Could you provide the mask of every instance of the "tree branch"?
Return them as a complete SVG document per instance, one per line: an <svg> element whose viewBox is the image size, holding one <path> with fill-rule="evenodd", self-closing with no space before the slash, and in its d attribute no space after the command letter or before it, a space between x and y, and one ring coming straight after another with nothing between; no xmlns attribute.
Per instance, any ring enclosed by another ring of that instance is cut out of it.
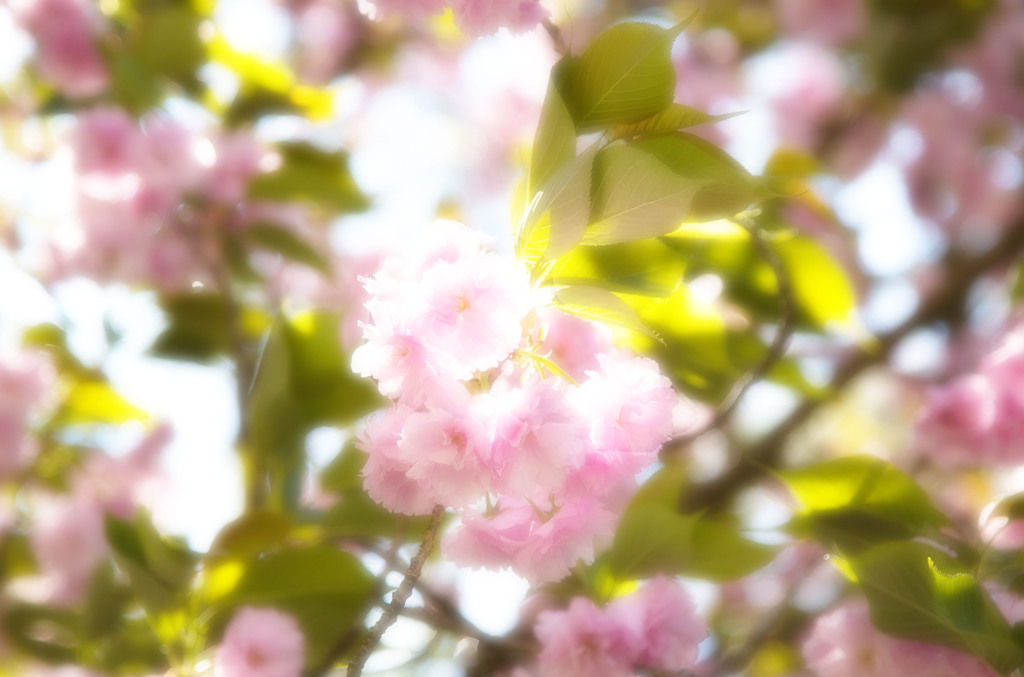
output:
<svg viewBox="0 0 1024 677"><path fill-rule="evenodd" d="M960 316L968 293L974 282L997 267L1008 264L1024 250L1024 219L1017 222L985 253L971 259L947 260L947 270L941 287L928 299L921 304L913 315L896 328L879 336L869 348L855 347L840 360L833 377L831 391L834 395L867 369L888 359L897 345L911 333L924 326L942 320L954 320ZM742 489L762 476L763 470L782 466L785 444L791 434L805 423L829 398L804 401L772 431L758 442L745 450L731 468L712 481L691 487L680 496L680 510L684 512L699 510L723 510Z"/></svg>
<svg viewBox="0 0 1024 677"><path fill-rule="evenodd" d="M387 629L394 624L409 598L421 574L423 566L432 550L441 519L445 510L444 506L437 504L431 514L429 523L418 551L413 559L403 580L393 594L391 601L385 609L383 614L364 639L357 653L349 664L346 677L359 677L362 673L365 662L379 643Z"/></svg>

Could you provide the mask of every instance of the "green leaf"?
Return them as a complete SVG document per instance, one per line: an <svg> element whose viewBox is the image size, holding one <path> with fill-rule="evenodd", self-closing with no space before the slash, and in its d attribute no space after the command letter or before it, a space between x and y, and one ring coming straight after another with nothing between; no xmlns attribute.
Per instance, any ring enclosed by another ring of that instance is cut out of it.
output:
<svg viewBox="0 0 1024 677"><path fill-rule="evenodd" d="M583 244L610 244L659 236L677 229L690 212L692 203L703 182L701 178L684 178L674 172L655 156L635 147L626 145L614 145L603 149L595 162L595 190L591 220L582 240Z"/></svg>
<svg viewBox="0 0 1024 677"><path fill-rule="evenodd" d="M694 297L688 286L680 285L666 299L635 298L629 300L640 315L644 324L657 334L661 342L638 336L632 337L632 345L637 352L652 356L662 364L677 386L694 396L715 404L728 392L738 378L751 364L738 360L733 349L733 332L728 329L719 307L702 302Z"/></svg>
<svg viewBox="0 0 1024 677"><path fill-rule="evenodd" d="M194 91L198 85L196 71L206 60L206 47L200 37L200 26L205 18L188 6L177 4L147 10L141 14L137 22L130 31L125 47L136 62L152 75L164 76Z"/></svg>
<svg viewBox="0 0 1024 677"><path fill-rule="evenodd" d="M661 574L671 574L715 581L727 581L745 576L765 565L774 558L778 548L753 542L740 536L735 524L725 519L714 519L698 514L681 515L677 509L685 478L683 466L668 466L657 472L641 486L617 527L606 562L617 577L640 578Z"/></svg>
<svg viewBox="0 0 1024 677"><path fill-rule="evenodd" d="M929 497L911 478L892 465L873 456L857 455L832 460L798 469L783 471L777 473L804 508L795 520L794 527L799 531L808 531L828 546L835 546L844 551L857 552L883 540L910 538L941 527L947 523L946 517L933 506Z"/></svg>
<svg viewBox="0 0 1024 677"><path fill-rule="evenodd" d="M574 159L558 169L536 195L524 218L524 226L517 240L517 254L519 258L531 261L542 259L552 260L571 250L580 240L587 228L591 205L591 190L593 165L598 146L594 144Z"/></svg>
<svg viewBox="0 0 1024 677"><path fill-rule="evenodd" d="M66 395L52 421L54 426L105 424L118 424L130 421L146 421L150 418L147 413L128 402L105 381L88 379L76 381Z"/></svg>
<svg viewBox="0 0 1024 677"><path fill-rule="evenodd" d="M302 142L280 143L277 149L281 157L281 165L275 170L255 176L249 183L248 196L253 199L288 202L301 200L317 204L338 213L349 213L365 210L369 205L368 200L355 183L348 169L348 154L341 152L328 152Z"/></svg>
<svg viewBox="0 0 1024 677"><path fill-rule="evenodd" d="M857 298L854 288L845 271L823 247L809 237L775 238L769 244L779 258L786 270L792 287L795 302L808 322L814 327L823 328L831 326L852 330L855 325L854 313L857 307Z"/></svg>
<svg viewBox="0 0 1024 677"><path fill-rule="evenodd" d="M236 559L247 559L268 551L284 542L291 529L292 523L288 516L264 510L250 510L244 515L224 526L218 533L210 547L207 557L208 561Z"/></svg>
<svg viewBox="0 0 1024 677"><path fill-rule="evenodd" d="M107 515L105 524L106 536L113 552L115 564L127 575L131 588L145 608L147 619L156 634L166 645L181 642L187 621L183 608L186 590L195 573L196 558L183 547L164 538L157 532L146 515L140 512L133 524Z"/></svg>
<svg viewBox="0 0 1024 677"><path fill-rule="evenodd" d="M339 313L311 311L277 319L266 342L250 394L246 416L254 449L266 459L273 479L273 489L279 508L294 509L298 500L296 480L304 469L304 440L309 431L320 425L349 425L358 418L380 407L382 399L373 383L352 373L348 356L340 348L338 333L341 318Z"/></svg>
<svg viewBox="0 0 1024 677"><path fill-rule="evenodd" d="M234 72L240 80L237 95L223 113L223 121L230 127L254 122L264 115L272 113L300 114L312 120L324 120L331 117L333 106L332 94L324 90L303 85L298 83L293 72L283 63L270 62L249 54L238 52L221 36L215 36L209 43L210 58ZM211 107L217 109L217 102L210 101Z"/></svg>
<svg viewBox="0 0 1024 677"><path fill-rule="evenodd" d="M227 307L222 295L210 293L189 293L163 298L160 303L167 316L168 326L157 338L151 350L157 355L171 358L207 360L215 356L230 352L231 343L227 320Z"/></svg>
<svg viewBox="0 0 1024 677"><path fill-rule="evenodd" d="M86 639L93 639L114 633L122 623L125 611L132 598L131 591L116 581L114 568L106 561L94 573L86 592L81 619L81 636Z"/></svg>
<svg viewBox="0 0 1024 677"><path fill-rule="evenodd" d="M73 613L67 610L14 601L6 604L0 617L5 641L17 649L39 660L53 664L69 664L76 661L78 641L76 634L77 619Z"/></svg>
<svg viewBox="0 0 1024 677"><path fill-rule="evenodd" d="M657 339L655 335L643 322L635 310L614 293L596 287L580 286L562 288L554 294L553 305L566 312L595 321L624 328Z"/></svg>
<svg viewBox="0 0 1024 677"><path fill-rule="evenodd" d="M646 239L631 242L600 246L577 247L557 260L546 277L548 283L558 286L585 285L602 288L609 291L667 298L679 284L686 268L686 259L658 239Z"/></svg>
<svg viewBox="0 0 1024 677"><path fill-rule="evenodd" d="M976 655L1004 674L1024 666L1024 650L1015 641L1011 628L980 583L973 576L962 572L940 551L923 543L911 542L891 542L877 545L848 562L869 602L872 623L883 632L902 638L944 645Z"/></svg>
<svg viewBox="0 0 1024 677"><path fill-rule="evenodd" d="M689 224L665 236L662 240L687 261L690 276L709 272L717 275L725 281L727 297L756 317L773 322L780 320L779 288L774 271L747 232L739 226L726 221L719 221L712 224ZM857 328L855 314L857 298L853 284L842 267L825 248L810 238L785 232L771 232L767 238L767 245L778 258L789 280L792 292L796 328L819 332L831 329L853 333Z"/></svg>
<svg viewBox="0 0 1024 677"><path fill-rule="evenodd" d="M712 115L678 103L672 103L669 107L648 118L636 123L615 127L612 131L612 137L617 139L622 138L657 136L671 133L686 128L723 121L734 117L743 113L739 112L717 115Z"/></svg>
<svg viewBox="0 0 1024 677"><path fill-rule="evenodd" d="M247 225L242 232L242 237L252 246L268 250L281 255L286 258L309 266L325 274L329 274L331 269L329 261L311 245L289 229L275 224L259 222Z"/></svg>
<svg viewBox="0 0 1024 677"><path fill-rule="evenodd" d="M566 70L571 67L571 57L566 56L552 68L550 79L533 143L529 173L527 195L529 200L547 182L558 169L576 157L576 132L571 116L559 89L559 84L562 80Z"/></svg>
<svg viewBox="0 0 1024 677"><path fill-rule="evenodd" d="M713 581L727 581L742 577L760 569L773 560L781 548L777 546L755 542L742 536L736 526L727 521L704 518L697 523L691 535L689 560L681 574Z"/></svg>
<svg viewBox="0 0 1024 677"><path fill-rule="evenodd" d="M752 176L734 159L718 147L704 139L682 132L677 132L670 135L640 139L630 143L630 147L651 155L679 176L701 184L692 201L690 218L698 222L732 216L745 210L758 201L774 195L761 186L759 179Z"/></svg>
<svg viewBox="0 0 1024 677"><path fill-rule="evenodd" d="M105 525L106 536L119 567L125 570L133 587L149 610L161 611L178 603L177 596L186 589L195 572L196 558L184 547L161 536L144 513L140 512L133 523L107 515Z"/></svg>
<svg viewBox="0 0 1024 677"><path fill-rule="evenodd" d="M641 503L629 506L617 527L613 543L608 554L608 564L617 575L641 577L652 576L659 573L681 573L689 562L693 533L700 518L698 515L681 515L672 508L657 504Z"/></svg>
<svg viewBox="0 0 1024 677"><path fill-rule="evenodd" d="M685 480L685 469L681 466L666 466L642 485L626 510L616 531L607 561L615 575L629 577L646 577L661 573L682 575L717 581L724 581L741 577L764 566L774 558L779 548L754 542L743 537L734 524L724 519L712 519L699 514L681 515L677 508Z"/></svg>
<svg viewBox="0 0 1024 677"><path fill-rule="evenodd" d="M307 666L319 665L339 639L358 626L376 591L376 581L355 556L325 544L294 547L247 561L231 589L218 595L211 626L214 636L220 632L240 606L272 607L291 614L298 620L306 640Z"/></svg>
<svg viewBox="0 0 1024 677"><path fill-rule="evenodd" d="M671 104L675 85L675 74L670 55L672 42L686 25L681 24L669 29L643 22L624 22L611 27L596 37L574 64L568 70L562 91L577 127L581 131L597 129L608 125L632 123L654 115Z"/></svg>

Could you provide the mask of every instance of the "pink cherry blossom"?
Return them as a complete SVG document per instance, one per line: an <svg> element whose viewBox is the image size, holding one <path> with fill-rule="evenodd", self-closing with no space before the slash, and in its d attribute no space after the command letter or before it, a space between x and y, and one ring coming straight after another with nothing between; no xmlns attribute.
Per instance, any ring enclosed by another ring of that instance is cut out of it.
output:
<svg viewBox="0 0 1024 677"><path fill-rule="evenodd" d="M400 16L410 19L423 19L441 12L445 6L445 0L358 0L358 8L371 19L378 20L392 16Z"/></svg>
<svg viewBox="0 0 1024 677"><path fill-rule="evenodd" d="M490 443L490 430L476 405L467 399L460 406L447 408L433 407L410 414L404 423L402 436L397 445L400 460L410 464L406 475L419 484L421 491L431 498L432 502L459 507L472 504L482 497L491 484L491 471L489 465Z"/></svg>
<svg viewBox="0 0 1024 677"><path fill-rule="evenodd" d="M454 530L445 540L444 551L449 559L461 565L496 569L507 566L534 584L561 580L578 562L591 563L597 548L610 542L618 514L607 510L597 499L585 498L571 501L561 506L541 505L528 501L505 497L500 500L491 515L484 517L472 511L463 512L461 527Z"/></svg>
<svg viewBox="0 0 1024 677"><path fill-rule="evenodd" d="M774 0L783 32L794 37L808 39L829 46L841 46L860 36L865 27L867 16L866 0Z"/></svg>
<svg viewBox="0 0 1024 677"><path fill-rule="evenodd" d="M1020 212L1021 204L1017 188L1000 179L1001 151L997 148L986 148L983 138L988 122L981 108L969 101L958 101L954 95L937 86L923 90L907 101L902 117L921 135L922 151L906 163L907 179L914 208L922 216L931 220L955 237L966 237L974 230L981 229L990 231L1007 222Z"/></svg>
<svg viewBox="0 0 1024 677"><path fill-rule="evenodd" d="M651 580L633 594L614 600L609 607L608 613L626 623L638 639L640 649L634 665L655 669L675 672L693 668L696 662L698 644L708 636L708 630L702 619L697 615L693 600L679 583L663 576L659 576Z"/></svg>
<svg viewBox="0 0 1024 677"><path fill-rule="evenodd" d="M35 453L35 445L29 433L34 418L43 414L51 397L57 377L52 365L47 357L40 353L21 352L7 357L0 362L0 481L15 474Z"/></svg>
<svg viewBox="0 0 1024 677"><path fill-rule="evenodd" d="M106 66L97 47L97 41L106 26L94 3L89 0L11 0L10 5L16 19L36 40L36 64L41 75L55 84L62 93L71 98L91 97L106 89L109 78Z"/></svg>
<svg viewBox="0 0 1024 677"><path fill-rule="evenodd" d="M214 152L213 163L208 167L198 188L199 192L218 203L230 206L238 204L246 198L249 181L259 170L265 151L251 135L239 133L217 135L211 142Z"/></svg>
<svg viewBox="0 0 1024 677"><path fill-rule="evenodd" d="M71 140L71 145L74 152L76 169L82 174L120 175L134 171L138 164L141 145L141 135L135 120L126 114L122 109L113 107L101 107L80 113L76 119L76 124Z"/></svg>
<svg viewBox="0 0 1024 677"><path fill-rule="evenodd" d="M507 259L492 253L481 252L454 262L439 261L424 272L420 285L420 301L422 305L412 322L426 342L447 356L453 377L467 377L476 372L494 368L519 345L522 332L521 321L533 306L532 292L525 274Z"/></svg>
<svg viewBox="0 0 1024 677"><path fill-rule="evenodd" d="M626 360L618 360L603 356L599 356L600 371L588 372L589 379L581 384L575 395L575 406L591 420L590 439L597 448L614 454L623 473L634 474L655 461L660 447L671 436L673 428L672 414L677 398L669 380L660 373L657 363L650 359L637 357Z"/></svg>
<svg viewBox="0 0 1024 677"><path fill-rule="evenodd" d="M918 422L916 446L933 459L949 464L966 463L982 461L987 444L987 438L995 417L997 395L988 379L977 374L936 389L931 395L927 407Z"/></svg>
<svg viewBox="0 0 1024 677"><path fill-rule="evenodd" d="M697 616L692 598L680 584L665 577L658 577L642 586L636 593L614 600L607 608L599 608L586 598L574 598L566 611L541 612L534 631L542 647L537 660L540 675L589 677L593 675L633 675L636 669L676 672L693 668L696 662L698 644L709 635L706 624Z"/></svg>
<svg viewBox="0 0 1024 677"><path fill-rule="evenodd" d="M159 466L161 453L174 435L169 425L162 424L147 434L137 445L122 456L114 457L99 451L92 453L72 478L72 489L74 493L88 497L99 502L106 512L121 519L128 520L132 519L137 506L151 504L163 478Z"/></svg>
<svg viewBox="0 0 1024 677"><path fill-rule="evenodd" d="M494 423L495 431L490 464L495 476L496 484L503 492L521 496L533 494L540 488L558 489L569 472L583 464L585 450L584 441L587 434L587 423L570 405L563 389L558 386L556 379L546 379L510 391L506 396L498 398L493 406L498 412Z"/></svg>
<svg viewBox="0 0 1024 677"><path fill-rule="evenodd" d="M803 655L809 667L820 677L901 677L905 675L926 675L940 677L957 677L963 675L975 677L994 677L997 673L978 658L941 646L900 639L883 634L874 628L870 621L866 604L853 602L818 618L803 646Z"/></svg>
<svg viewBox="0 0 1024 677"><path fill-rule="evenodd" d="M506 28L515 33L525 32L533 29L549 15L547 11L538 0L452 0L451 5L456 24L461 31L472 36L484 35L494 33L500 28Z"/></svg>
<svg viewBox="0 0 1024 677"><path fill-rule="evenodd" d="M541 645L537 660L540 677L631 677L637 653L636 637L629 626L584 598L574 598L566 611L548 611L540 614L534 631Z"/></svg>
<svg viewBox="0 0 1024 677"><path fill-rule="evenodd" d="M364 488L370 497L391 511L409 515L429 514L435 504L430 496L420 488L417 482L406 475L412 464L401 458L402 453L398 446L405 421L414 410L399 405L379 412L370 417L358 436L358 446L369 455L363 470Z"/></svg>
<svg viewBox="0 0 1024 677"><path fill-rule="evenodd" d="M540 339L538 352L551 360L579 383L585 379L587 370L599 370L598 355L614 353L610 330L606 326L595 323L550 307L541 307L537 311Z"/></svg>
<svg viewBox="0 0 1024 677"><path fill-rule="evenodd" d="M300 677L304 664L305 639L297 622L292 616L273 609L246 607L238 610L225 630L222 641L216 652L214 660L214 674L218 677Z"/></svg>
<svg viewBox="0 0 1024 677"><path fill-rule="evenodd" d="M71 495L44 499L38 507L30 537L30 543L48 590L48 603L62 606L73 605L80 601L95 568L109 552L105 535L103 510L99 503L87 496Z"/></svg>
<svg viewBox="0 0 1024 677"><path fill-rule="evenodd" d="M447 7L452 9L456 24L461 31L471 36L490 34L501 28L507 28L514 32L523 32L534 28L549 15L537 0L359 0L359 9L372 19L380 19L389 16L401 16L411 19L422 19L438 13Z"/></svg>
<svg viewBox="0 0 1024 677"><path fill-rule="evenodd" d="M1019 465L1024 457L1022 450L1024 439L1024 395L1019 386L1024 369L1024 330L1014 325L1004 335L1000 343L979 364L976 372L961 376L933 390L916 426L916 448L937 462L948 466L992 464L1002 466Z"/></svg>

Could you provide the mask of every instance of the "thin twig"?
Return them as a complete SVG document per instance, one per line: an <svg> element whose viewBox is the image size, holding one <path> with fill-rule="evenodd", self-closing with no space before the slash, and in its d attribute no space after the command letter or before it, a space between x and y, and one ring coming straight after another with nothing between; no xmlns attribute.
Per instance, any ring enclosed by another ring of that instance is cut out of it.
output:
<svg viewBox="0 0 1024 677"><path fill-rule="evenodd" d="M751 220L738 218L737 222L747 230L754 242L762 258L772 270L775 277L778 294L779 320L774 337L761 360L743 375L732 387L709 422L699 430L674 439L662 452L663 457L669 456L676 451L686 447L697 438L712 430L719 429L728 421L742 397L752 385L764 378L784 355L795 326L795 304L792 284L784 265L775 252L768 243L763 231Z"/></svg>
<svg viewBox="0 0 1024 677"><path fill-rule="evenodd" d="M433 548L435 539L445 508L441 505L437 505L431 514L429 523L418 551L413 559L403 580L393 594L391 601L385 609L383 614L366 636L357 653L349 664L346 677L359 677L362 673L365 662L379 643L387 629L394 624L411 594L422 571L422 568Z"/></svg>

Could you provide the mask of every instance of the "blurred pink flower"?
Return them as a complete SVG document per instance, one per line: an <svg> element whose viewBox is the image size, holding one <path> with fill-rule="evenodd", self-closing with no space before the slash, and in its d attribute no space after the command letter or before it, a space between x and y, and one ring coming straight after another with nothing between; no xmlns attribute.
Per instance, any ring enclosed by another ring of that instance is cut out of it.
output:
<svg viewBox="0 0 1024 677"><path fill-rule="evenodd" d="M811 40L827 46L841 46L859 37L864 32L867 16L866 0L775 0L775 5L783 32L791 36Z"/></svg>
<svg viewBox="0 0 1024 677"><path fill-rule="evenodd" d="M538 24L549 16L548 11L540 4L539 0L451 0L451 6L456 24L463 33L472 36L487 35L495 32L501 28L506 28L515 33L525 32L536 28Z"/></svg>
<svg viewBox="0 0 1024 677"><path fill-rule="evenodd" d="M902 677L912 675L927 675L931 677L994 677L998 674L978 658L941 646L895 638L881 633L871 625L866 604L859 602L843 606L818 618L802 648L804 657L809 667L820 677Z"/></svg>
<svg viewBox="0 0 1024 677"><path fill-rule="evenodd" d="M304 654L305 640L297 621L292 616L273 609L245 606L237 611L225 630L222 641L216 652L214 660L214 674L218 677L299 677L305 664Z"/></svg>
<svg viewBox="0 0 1024 677"><path fill-rule="evenodd" d="M48 357L41 353L20 352L5 358L0 363L0 480L11 477L28 462L35 453L35 442L29 432L34 418L41 415L54 398L53 390L57 383L57 375Z"/></svg>
<svg viewBox="0 0 1024 677"><path fill-rule="evenodd" d="M637 653L636 638L631 628L587 599L576 597L565 611L548 611L540 614L534 630L542 649L537 658L539 673L542 677L631 677Z"/></svg>
<svg viewBox="0 0 1024 677"><path fill-rule="evenodd" d="M660 576L644 584L636 593L615 599L606 609L599 608L586 598L573 598L567 610L541 612L534 631L542 647L537 659L539 672L542 676L575 677L590 677L598 675L633 675L636 669L677 672L693 668L696 662L699 643L709 635L706 624L696 613L693 601L687 592L678 582Z"/></svg>
<svg viewBox="0 0 1024 677"><path fill-rule="evenodd" d="M1020 378L1024 371L1024 329L1015 326L1004 335L1000 344L986 357L982 359L976 372L959 377L932 391L915 428L915 447L936 462L947 466L978 465L1014 466L1024 462L1024 393L1020 388Z"/></svg>
<svg viewBox="0 0 1024 677"><path fill-rule="evenodd" d="M99 503L86 495L50 496L38 506L30 536L30 543L47 589L47 602L59 606L73 605L81 600L94 570L109 552L105 535L103 510Z"/></svg>
<svg viewBox="0 0 1024 677"><path fill-rule="evenodd" d="M663 576L658 576L647 583L633 594L616 599L609 606L608 613L630 627L638 641L639 651L634 665L653 669L675 672L693 668L696 663L698 644L709 636L705 622L697 615L694 603L687 591L677 582Z"/></svg>
<svg viewBox="0 0 1024 677"><path fill-rule="evenodd" d="M30 33L36 42L36 64L41 75L52 82L65 95L72 98L82 98L97 95L107 88L109 78L106 65L97 47L97 40L106 28L103 18L91 0L10 0L9 4L18 23Z"/></svg>

